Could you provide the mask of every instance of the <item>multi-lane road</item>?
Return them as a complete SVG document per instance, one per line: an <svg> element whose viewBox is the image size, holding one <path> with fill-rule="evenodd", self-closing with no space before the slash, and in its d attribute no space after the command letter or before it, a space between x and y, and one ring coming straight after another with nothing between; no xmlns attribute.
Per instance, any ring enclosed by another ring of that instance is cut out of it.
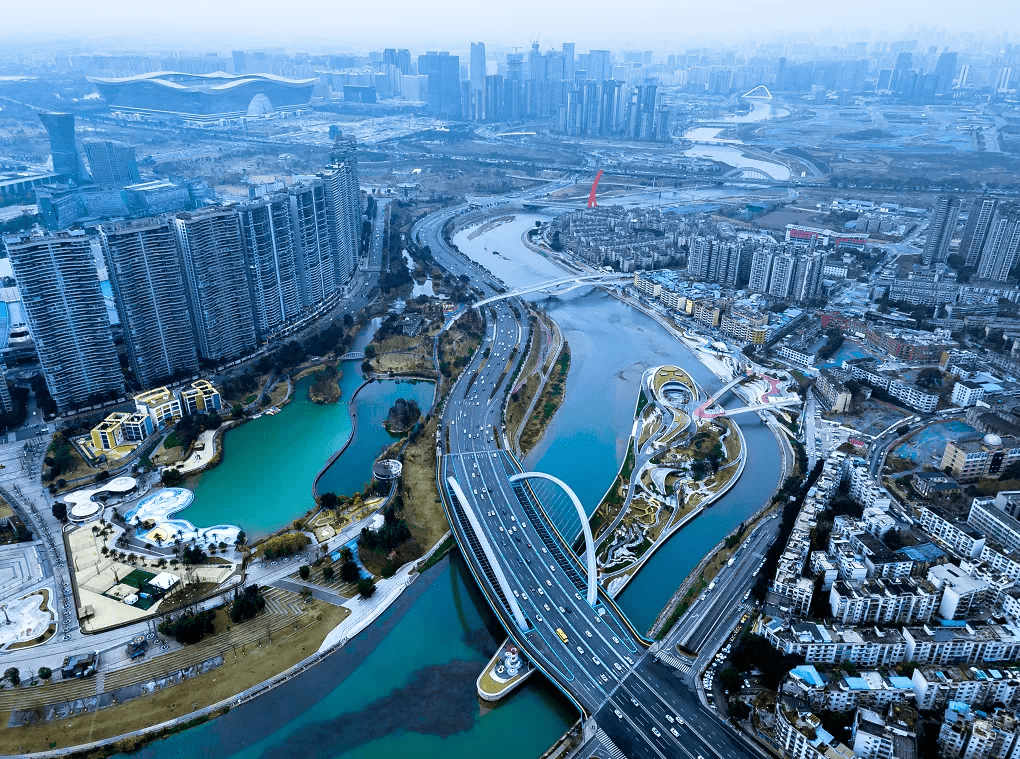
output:
<svg viewBox="0 0 1020 759"><path fill-rule="evenodd" d="M502 422L502 408L507 387L522 360L529 340L529 324L520 301L512 299L485 306L486 326L482 344L451 389L437 431L440 488L455 533L476 579L513 639L536 664L589 717L594 717L601 730L626 756L698 759L741 759L757 755L700 702L689 676L648 656L646 645L601 589L594 604L588 602L585 571L547 519L535 491L523 483L509 480L523 468L507 449ZM413 233L418 242L428 244L439 263L456 275L468 274L482 297L489 297L500 284L444 244L442 228L460 208L431 215L416 224Z"/></svg>

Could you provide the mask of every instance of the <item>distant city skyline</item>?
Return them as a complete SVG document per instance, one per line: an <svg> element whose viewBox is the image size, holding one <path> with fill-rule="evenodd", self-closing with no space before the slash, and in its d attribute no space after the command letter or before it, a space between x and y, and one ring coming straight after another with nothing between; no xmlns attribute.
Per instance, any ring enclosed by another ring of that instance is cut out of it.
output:
<svg viewBox="0 0 1020 759"><path fill-rule="evenodd" d="M346 49L361 51L394 45L466 48L471 40L482 41L494 48L538 42L543 48L556 47L566 41L584 46L665 50L755 41L799 40L835 46L864 39L917 39L976 37L1007 41L1020 37L1004 28L1009 6L1001 0L974 0L962 13L960 4L944 0L906 0L894 4L865 0L850 5L791 0L769 6L750 0L728 0L711 4L674 3L665 5L649 0L637 0L622 6L576 0L519 0L511 5L389 0L382 15L380 6L353 6L314 0L294 0L283 15L277 4L260 0L220 0L212 4L198 0L154 0L143 5L125 0L94 0L87 7L61 0L41 0L7 7L0 39L24 43L44 41L70 49L102 44L121 49L156 45L163 49L190 49L247 45L279 48L303 45L308 51Z"/></svg>

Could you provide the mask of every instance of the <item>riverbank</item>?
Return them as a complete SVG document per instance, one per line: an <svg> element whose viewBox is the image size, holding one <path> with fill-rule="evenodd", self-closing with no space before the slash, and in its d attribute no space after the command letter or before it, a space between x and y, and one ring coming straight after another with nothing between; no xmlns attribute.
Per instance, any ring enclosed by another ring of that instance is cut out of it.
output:
<svg viewBox="0 0 1020 759"><path fill-rule="evenodd" d="M527 421L524 425L520 436L519 449L525 456L541 440L553 417L564 401L565 387L571 361L570 346L564 341L546 378L541 392Z"/></svg>
<svg viewBox="0 0 1020 759"><path fill-rule="evenodd" d="M282 628L261 618L271 616L268 612L222 633L225 639L222 646L216 644L215 636L193 646L219 650L220 664L201 674L124 703L58 720L0 730L0 751L7 755L73 756L106 756L117 751L132 751L148 742L165 736L175 726L187 723L236 701L239 695L281 676L318 650L323 640L350 614L349 610L312 599L304 605L304 614ZM250 632L261 634L260 638L244 642L241 636ZM160 724L150 725L153 713L164 717ZM171 673L155 671L148 677L157 679ZM0 717L6 726L10 718L9 713ZM186 646L180 651L186 656L192 649ZM105 675L112 680L119 671Z"/></svg>

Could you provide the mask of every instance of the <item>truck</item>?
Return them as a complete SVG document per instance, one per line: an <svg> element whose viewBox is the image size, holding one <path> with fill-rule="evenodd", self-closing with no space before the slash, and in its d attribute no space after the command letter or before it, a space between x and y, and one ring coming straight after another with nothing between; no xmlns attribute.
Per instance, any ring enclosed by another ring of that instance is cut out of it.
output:
<svg viewBox="0 0 1020 759"><path fill-rule="evenodd" d="M734 564L735 558L730 558L727 562L727 567L731 567Z"/></svg>
<svg viewBox="0 0 1020 759"><path fill-rule="evenodd" d="M709 591L713 590L716 584L714 580L709 584L708 589Z"/></svg>
<svg viewBox="0 0 1020 759"><path fill-rule="evenodd" d="M568 637L561 628L556 628L555 632L560 639L564 643L568 643Z"/></svg>

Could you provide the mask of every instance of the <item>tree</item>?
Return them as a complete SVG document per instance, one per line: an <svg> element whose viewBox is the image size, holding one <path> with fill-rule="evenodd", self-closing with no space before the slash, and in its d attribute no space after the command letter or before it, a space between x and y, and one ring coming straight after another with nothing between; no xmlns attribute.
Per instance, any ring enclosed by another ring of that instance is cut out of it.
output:
<svg viewBox="0 0 1020 759"><path fill-rule="evenodd" d="M265 601L258 586L253 584L245 588L243 591L236 594L230 608L230 617L233 622L238 623L254 617L260 611L265 607Z"/></svg>
<svg viewBox="0 0 1020 759"><path fill-rule="evenodd" d="M742 678L739 672L733 665L728 664L719 671L719 680L721 685L727 690L731 692L736 692L740 687Z"/></svg>
<svg viewBox="0 0 1020 759"><path fill-rule="evenodd" d="M339 554L339 558L342 563L350 563L354 561L354 556L353 551L350 547L345 545L340 549Z"/></svg>
<svg viewBox="0 0 1020 759"><path fill-rule="evenodd" d="M338 498L336 493L332 492L327 492L320 495L320 504L323 508L330 509L337 509Z"/></svg>
<svg viewBox="0 0 1020 759"><path fill-rule="evenodd" d="M299 574L301 579L306 581L310 578L311 571L310 567L307 565L301 565L299 569Z"/></svg>
<svg viewBox="0 0 1020 759"><path fill-rule="evenodd" d="M322 571L324 581L328 583L332 581L334 577L335 571L332 566L325 566Z"/></svg>
<svg viewBox="0 0 1020 759"><path fill-rule="evenodd" d="M44 666L39 668L38 673L39 678L45 681L49 681L53 674L51 669Z"/></svg>
<svg viewBox="0 0 1020 759"><path fill-rule="evenodd" d="M341 568L341 578L343 582L350 583L357 582L360 578L360 570L357 564L352 561L342 563Z"/></svg>
<svg viewBox="0 0 1020 759"><path fill-rule="evenodd" d="M4 671L3 679L9 681L14 686L20 685L21 680L19 668L15 667L10 667Z"/></svg>
<svg viewBox="0 0 1020 759"><path fill-rule="evenodd" d="M897 671L901 676L911 678L919 663L915 661L907 661L901 663L896 666Z"/></svg>
<svg viewBox="0 0 1020 759"><path fill-rule="evenodd" d="M370 598L374 593L376 588L374 580L370 578L362 578L358 580L357 587L359 595L364 599Z"/></svg>
<svg viewBox="0 0 1020 759"><path fill-rule="evenodd" d="M184 644L196 643L213 630L214 610L207 610L198 613L186 612L175 620L169 620L162 622L159 626L160 633L173 636L177 642Z"/></svg>
<svg viewBox="0 0 1020 759"><path fill-rule="evenodd" d="M739 721L748 719L751 713L750 707L745 702L737 700L728 705L728 712L730 717L735 720Z"/></svg>
<svg viewBox="0 0 1020 759"><path fill-rule="evenodd" d="M61 501L55 501L51 508L54 518L62 522L67 522L67 507L65 503Z"/></svg>

